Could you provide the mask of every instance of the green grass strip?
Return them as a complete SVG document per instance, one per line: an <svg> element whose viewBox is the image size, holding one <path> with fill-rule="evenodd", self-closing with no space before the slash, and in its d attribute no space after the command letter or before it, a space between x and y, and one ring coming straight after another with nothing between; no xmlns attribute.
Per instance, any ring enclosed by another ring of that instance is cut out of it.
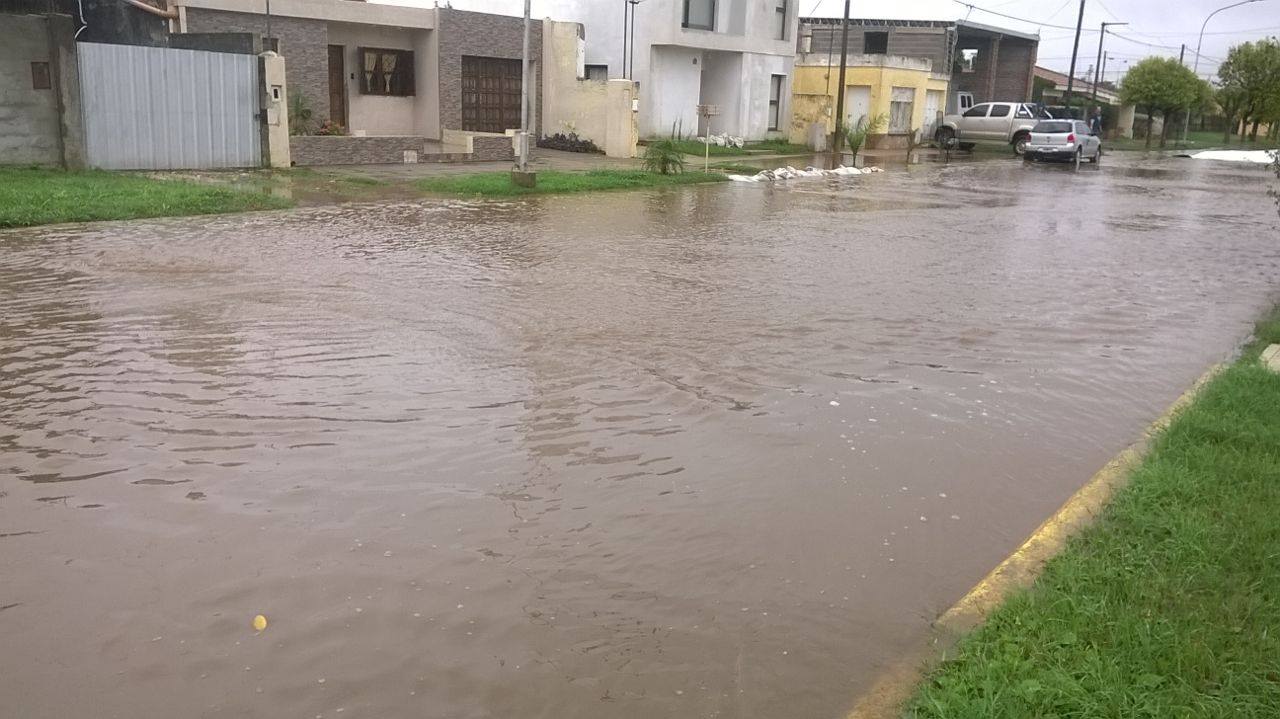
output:
<svg viewBox="0 0 1280 719"><path fill-rule="evenodd" d="M1280 312L1259 323L1257 339L1237 362L1213 380L1154 443L1149 454L1096 523L1071 540L1062 554L1050 561L1034 587L1009 599L930 676L905 711L908 717L939 719L1208 719L1280 717L1280 377L1262 368L1255 358L1268 343L1280 343Z"/></svg>
<svg viewBox="0 0 1280 719"><path fill-rule="evenodd" d="M1277 146L1276 141L1263 136L1256 142L1234 135L1225 143L1222 132L1194 131L1189 132L1185 143L1181 141L1181 128L1172 128L1164 150L1193 151L1212 149L1237 149L1248 150L1273 148ZM1115 138L1104 141L1104 148L1108 150L1136 151L1161 150L1158 136L1152 138L1151 148L1147 148L1145 139L1125 138Z"/></svg>
<svg viewBox="0 0 1280 719"><path fill-rule="evenodd" d="M744 147L729 147L710 145L709 154L714 157L758 155L763 154L795 155L814 154L812 150L806 146L793 144L783 140L767 140L758 142L749 143ZM703 157L708 148L704 143L693 139L673 141L677 150L683 153Z"/></svg>
<svg viewBox="0 0 1280 719"><path fill-rule="evenodd" d="M631 189L725 181L725 176L718 173L688 172L669 175L663 175L640 170L594 170L585 172L543 171L537 173L537 185L533 188L520 187L513 183L508 172L490 172L441 176L426 178L415 183L417 188L426 192L464 196L505 197L529 195L575 193L604 190Z"/></svg>
<svg viewBox="0 0 1280 719"><path fill-rule="evenodd" d="M0 167L0 228L29 226L53 223L226 213L287 207L293 204L286 199L228 188L182 181L152 179L141 174L97 171L69 171L29 168Z"/></svg>

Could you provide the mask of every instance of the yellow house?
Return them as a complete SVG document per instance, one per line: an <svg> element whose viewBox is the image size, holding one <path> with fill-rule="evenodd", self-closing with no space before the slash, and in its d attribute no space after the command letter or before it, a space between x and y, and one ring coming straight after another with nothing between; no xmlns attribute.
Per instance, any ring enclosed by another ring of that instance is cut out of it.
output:
<svg viewBox="0 0 1280 719"><path fill-rule="evenodd" d="M906 148L913 133L920 139L932 138L939 112L945 111L949 76L934 74L930 59L877 54L849 56L846 65L846 86L844 116L848 127L855 127L860 119L884 118L884 128L868 137L867 147L871 149ZM812 145L824 136L828 144L835 130L835 118L832 109L836 103L839 78L839 58L817 53L805 53L798 56L793 79L793 117L789 135L792 143Z"/></svg>

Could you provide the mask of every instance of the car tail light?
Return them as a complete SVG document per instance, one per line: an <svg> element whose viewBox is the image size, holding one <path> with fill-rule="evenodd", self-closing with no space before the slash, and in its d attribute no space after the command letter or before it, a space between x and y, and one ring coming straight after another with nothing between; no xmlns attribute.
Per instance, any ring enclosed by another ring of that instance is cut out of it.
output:
<svg viewBox="0 0 1280 719"><path fill-rule="evenodd" d="M1074 144L1076 141L1076 137L1073 133L1068 135L1067 140L1068 144Z"/></svg>

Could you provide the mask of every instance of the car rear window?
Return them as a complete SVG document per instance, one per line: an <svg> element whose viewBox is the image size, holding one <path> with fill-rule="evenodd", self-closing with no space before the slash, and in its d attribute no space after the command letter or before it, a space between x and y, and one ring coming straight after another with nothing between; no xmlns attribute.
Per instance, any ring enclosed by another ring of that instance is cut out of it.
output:
<svg viewBox="0 0 1280 719"><path fill-rule="evenodd" d="M1041 121L1033 128L1033 132L1049 134L1054 133L1069 133L1073 132L1072 122L1068 121Z"/></svg>

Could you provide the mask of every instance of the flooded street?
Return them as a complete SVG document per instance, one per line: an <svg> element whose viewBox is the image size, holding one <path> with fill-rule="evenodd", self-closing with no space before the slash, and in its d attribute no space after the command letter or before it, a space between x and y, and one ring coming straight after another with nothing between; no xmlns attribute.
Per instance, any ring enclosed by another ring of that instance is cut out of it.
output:
<svg viewBox="0 0 1280 719"><path fill-rule="evenodd" d="M927 627L1214 362L1228 358L1280 287L1277 221L1262 169L1110 156L1100 172L995 161L772 186L735 184L499 202L440 200L0 232L0 714L16 717L239 717L585 719L841 717L884 666L926 636Z"/></svg>

